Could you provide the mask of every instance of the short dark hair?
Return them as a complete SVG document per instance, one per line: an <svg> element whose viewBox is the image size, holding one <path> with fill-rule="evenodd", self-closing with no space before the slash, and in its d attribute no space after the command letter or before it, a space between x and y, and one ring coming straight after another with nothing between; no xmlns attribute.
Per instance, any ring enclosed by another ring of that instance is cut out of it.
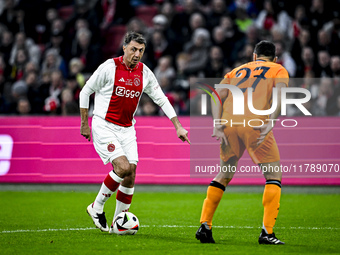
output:
<svg viewBox="0 0 340 255"><path fill-rule="evenodd" d="M254 53L258 55L258 57L262 57L261 56L270 58L270 60L274 60L276 53L276 49L275 44L269 41L263 40L256 44L254 51Z"/></svg>
<svg viewBox="0 0 340 255"><path fill-rule="evenodd" d="M146 48L146 40L142 34L132 31L130 31L126 33L124 39L123 45L126 46L132 41L134 41L140 44L144 44Z"/></svg>

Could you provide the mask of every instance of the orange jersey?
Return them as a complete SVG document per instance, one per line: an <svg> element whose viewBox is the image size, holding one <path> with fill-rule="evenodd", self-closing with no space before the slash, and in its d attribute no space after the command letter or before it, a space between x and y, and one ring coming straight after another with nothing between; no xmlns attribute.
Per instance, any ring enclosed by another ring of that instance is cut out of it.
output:
<svg viewBox="0 0 340 255"><path fill-rule="evenodd" d="M248 107L248 97L247 88L252 86L253 90L252 97L253 105L256 110L266 110L271 108L272 102L272 90L276 85L278 83L284 83L288 87L289 76L287 70L282 65L272 62L267 62L263 60L258 60L244 64L228 73L224 77L227 84L238 86L242 90L244 97L244 115L233 115L233 98L232 93L228 90L228 94L223 104L223 110L222 119L230 120L231 118L233 122L243 122L243 120L247 121L251 119L259 119L264 120L270 117L267 115L256 115L251 112ZM251 124L255 126L255 123Z"/></svg>

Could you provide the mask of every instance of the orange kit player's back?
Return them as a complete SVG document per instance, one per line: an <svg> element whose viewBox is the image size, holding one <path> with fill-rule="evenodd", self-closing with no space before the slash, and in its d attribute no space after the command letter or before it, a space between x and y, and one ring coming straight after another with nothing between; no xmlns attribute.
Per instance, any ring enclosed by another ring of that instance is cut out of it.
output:
<svg viewBox="0 0 340 255"><path fill-rule="evenodd" d="M247 88L252 87L253 107L258 110L265 110L270 109L272 102L272 89L278 83L284 83L288 86L289 75L286 69L279 64L262 60L257 60L245 64L232 70L224 76L226 84L238 86L244 94L244 115L233 115L233 97L230 91L228 91L228 95L223 105L223 110L222 119L230 120L234 123L243 122L245 119L245 123L251 119L259 119L263 120L268 119L269 115L258 115L254 114L249 110L247 102L248 102L248 97Z"/></svg>

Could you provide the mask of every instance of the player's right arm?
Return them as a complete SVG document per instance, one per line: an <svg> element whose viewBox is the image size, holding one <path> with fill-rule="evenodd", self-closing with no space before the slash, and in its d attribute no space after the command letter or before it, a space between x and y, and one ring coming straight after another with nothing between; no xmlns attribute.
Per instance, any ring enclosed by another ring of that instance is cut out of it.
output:
<svg viewBox="0 0 340 255"><path fill-rule="evenodd" d="M80 131L81 135L85 137L88 141L91 141L91 131L88 122L88 109L86 108L80 108L81 120L81 127Z"/></svg>
<svg viewBox="0 0 340 255"><path fill-rule="evenodd" d="M228 144L227 139L224 133L224 128L227 126L223 125L215 125L213 132L212 137L216 137L217 140L220 140L221 143L224 142L226 146ZM222 113L222 105L220 104L215 104L212 99L211 102L211 106L212 116L214 120L217 119L221 119ZM228 93L228 89L224 88L219 88L217 89L216 90L217 94L219 95L222 101L227 97ZM229 78L225 78L219 83L222 84L228 84L229 82ZM216 102L218 102L219 101L216 94L212 94Z"/></svg>
<svg viewBox="0 0 340 255"><path fill-rule="evenodd" d="M99 90L100 90L101 87L105 85L105 82L107 78L107 73L112 67L112 61L114 60L107 60L107 61L100 65L97 69L92 75L81 90L79 98L80 109L81 121L81 125L80 132L82 136L84 136L89 142L91 139L91 132L88 121L88 117L89 99L90 95Z"/></svg>

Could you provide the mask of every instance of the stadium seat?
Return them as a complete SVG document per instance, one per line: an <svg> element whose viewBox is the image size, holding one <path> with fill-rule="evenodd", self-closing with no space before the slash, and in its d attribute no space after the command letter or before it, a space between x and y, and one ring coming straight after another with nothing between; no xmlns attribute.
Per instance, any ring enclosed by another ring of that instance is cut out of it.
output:
<svg viewBox="0 0 340 255"><path fill-rule="evenodd" d="M58 13L60 18L64 20L68 20L70 18L74 11L74 7L72 6L66 6L59 8Z"/></svg>
<svg viewBox="0 0 340 255"><path fill-rule="evenodd" d="M142 20L146 25L150 27L153 26L152 20L155 15L157 15L158 11L157 7L155 6L140 6L136 8L136 17Z"/></svg>
<svg viewBox="0 0 340 255"><path fill-rule="evenodd" d="M103 53L105 59L112 57L114 57L117 53L121 45L122 40L127 30L125 25L116 25L118 26L113 26L102 32L103 33L102 35L104 39L104 44L102 49Z"/></svg>

